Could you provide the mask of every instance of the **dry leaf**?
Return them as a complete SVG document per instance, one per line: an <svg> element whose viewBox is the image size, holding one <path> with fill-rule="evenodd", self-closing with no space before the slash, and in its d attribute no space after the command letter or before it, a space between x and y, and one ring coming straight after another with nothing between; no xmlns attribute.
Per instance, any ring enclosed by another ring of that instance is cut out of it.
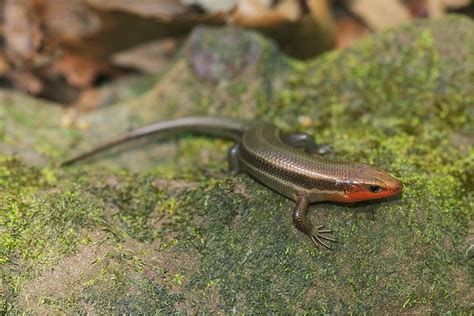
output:
<svg viewBox="0 0 474 316"><path fill-rule="evenodd" d="M7 77L12 83L15 88L21 91L26 92L30 94L37 95L43 92L44 87L42 82L34 75L28 71L23 71L14 70L7 72Z"/></svg>
<svg viewBox="0 0 474 316"><path fill-rule="evenodd" d="M441 0L427 0L427 6L429 14L429 17L433 18L437 18L442 16L443 15L445 11L445 7L443 1Z"/></svg>
<svg viewBox="0 0 474 316"><path fill-rule="evenodd" d="M106 60L119 51L123 51L139 44L166 37L180 36L189 32L193 26L202 21L210 21L214 23L224 23L223 16L211 15L204 14L195 7L186 7L177 0L165 0L161 1L151 0L139 0L135 1L123 0L84 0L99 18L101 26L100 30L92 35L83 38L79 41L68 46L74 52L86 55L97 59Z"/></svg>
<svg viewBox="0 0 474 316"><path fill-rule="evenodd" d="M191 7L184 5L179 0L162 0L158 1L154 0L136 0L132 1L128 0L85 0L88 4L97 9L105 11L117 10L144 17L154 17L166 20L171 20L181 16L196 13L200 13Z"/></svg>
<svg viewBox="0 0 474 316"><path fill-rule="evenodd" d="M112 75L113 71L107 65L80 55L75 55L67 52L63 57L48 70L48 74L50 77L59 76L63 76L68 84L75 87L83 88L90 87L95 79L101 74L107 74Z"/></svg>
<svg viewBox="0 0 474 316"><path fill-rule="evenodd" d="M288 21L288 13L282 12L281 10L277 10L271 7L271 1L259 0L240 0L237 5L235 10L231 14L228 19L229 22L238 25L248 27L270 27L278 25L284 22ZM298 8L299 4L295 2L291 5ZM289 15L293 15L293 9ZM296 19L292 16L292 20Z"/></svg>
<svg viewBox="0 0 474 316"><path fill-rule="evenodd" d="M90 36L98 32L102 26L99 17L89 8L88 8L83 0L41 0L41 10L42 22L48 37L52 41L56 42L67 41L79 41L82 37Z"/></svg>
<svg viewBox="0 0 474 316"><path fill-rule="evenodd" d="M178 0L183 4L189 6L194 5L198 6L204 10L206 12L212 13L227 12L231 11L236 5L238 1L239 0Z"/></svg>
<svg viewBox="0 0 474 316"><path fill-rule="evenodd" d="M450 9L460 9L468 6L471 2L471 0L442 0L442 1L445 6L446 7Z"/></svg>
<svg viewBox="0 0 474 316"><path fill-rule="evenodd" d="M32 2L28 0L8 0L5 2L4 13L4 34L6 42L6 51L9 58L13 62L21 64L26 63L31 63L36 55L41 43L42 38L42 34L40 30L38 18L35 14Z"/></svg>
<svg viewBox="0 0 474 316"><path fill-rule="evenodd" d="M178 47L180 41L175 38L170 38L144 43L131 48L125 51L114 54L111 59L113 64L121 67L132 68L147 73L157 73L163 70L168 66Z"/></svg>
<svg viewBox="0 0 474 316"><path fill-rule="evenodd" d="M10 66L7 61L5 55L2 53L0 53L0 76L2 76L7 73L8 70L10 70Z"/></svg>
<svg viewBox="0 0 474 316"><path fill-rule="evenodd" d="M445 10L442 0L405 0L404 3L413 17L417 18L428 17L435 18L439 17L443 15Z"/></svg>
<svg viewBox="0 0 474 316"><path fill-rule="evenodd" d="M314 56L321 52L334 47L335 41L335 35L334 22L329 7L328 2L324 0L298 1L278 1L274 6L272 1L260 0L240 0L236 9L230 15L229 21L238 25L260 29L276 39L287 53L300 58L309 58Z"/></svg>
<svg viewBox="0 0 474 316"><path fill-rule="evenodd" d="M352 16L346 14L336 18L336 48L341 49L346 48L351 46L361 39L363 37L371 33L367 26L366 26L357 19Z"/></svg>
<svg viewBox="0 0 474 316"><path fill-rule="evenodd" d="M411 18L410 13L406 7L398 0L386 0L382 1L378 0L353 0L345 2L347 5L350 11L364 20L369 27L374 30L380 30L399 25L407 23Z"/></svg>

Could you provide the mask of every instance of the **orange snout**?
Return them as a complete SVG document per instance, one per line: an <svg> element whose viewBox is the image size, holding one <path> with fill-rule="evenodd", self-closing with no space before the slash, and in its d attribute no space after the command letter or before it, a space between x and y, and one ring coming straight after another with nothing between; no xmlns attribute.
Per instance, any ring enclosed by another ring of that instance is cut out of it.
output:
<svg viewBox="0 0 474 316"><path fill-rule="evenodd" d="M345 202L357 202L369 200L380 199L395 196L401 193L403 189L403 185L400 181L393 178L391 181L384 182L384 186L375 186L378 190L373 190L374 186L368 185L364 185L356 184L352 185L350 189L346 191L346 197Z"/></svg>

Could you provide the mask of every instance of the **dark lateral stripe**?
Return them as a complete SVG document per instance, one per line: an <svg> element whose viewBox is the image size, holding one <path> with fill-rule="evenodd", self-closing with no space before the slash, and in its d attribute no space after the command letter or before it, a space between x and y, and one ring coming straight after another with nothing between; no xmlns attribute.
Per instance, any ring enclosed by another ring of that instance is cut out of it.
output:
<svg viewBox="0 0 474 316"><path fill-rule="evenodd" d="M306 174L296 173L283 167L273 164L262 157L254 154L243 146L242 147L240 153L242 161L243 159L246 163L255 167L256 169L268 174L277 181L282 182L291 183L298 187L304 188L308 190L313 189L324 191L338 191L338 189L333 181L326 179L312 177Z"/></svg>

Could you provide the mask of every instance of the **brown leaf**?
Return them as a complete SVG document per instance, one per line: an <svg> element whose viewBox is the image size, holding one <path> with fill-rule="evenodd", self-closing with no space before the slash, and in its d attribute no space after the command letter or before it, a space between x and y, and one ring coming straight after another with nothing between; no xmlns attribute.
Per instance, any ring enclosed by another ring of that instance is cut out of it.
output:
<svg viewBox="0 0 474 316"><path fill-rule="evenodd" d="M103 60L108 59L114 54L145 42L163 38L184 35L196 24L203 21L212 21L213 23L224 22L223 16L218 14L212 15L206 14L194 7L186 7L177 0L138 0L134 1L126 0L82 0L99 20L100 28L91 35L84 36L73 42L67 42L67 48L76 53Z"/></svg>
<svg viewBox="0 0 474 316"><path fill-rule="evenodd" d="M291 3L286 2L281 9L271 7L271 1L255 0L240 0L237 5L236 8L229 17L229 22L242 26L249 27L269 27L278 25L288 21L293 21L297 19L300 13L299 7L299 3L295 2ZM287 13L283 10L286 6Z"/></svg>
<svg viewBox="0 0 474 316"><path fill-rule="evenodd" d="M166 20L171 20L180 16L181 16L198 12L190 7L182 4L179 0L162 0L158 1L154 0L136 0L132 1L128 0L85 0L89 5L97 9L107 11L116 10L126 12L144 17L157 17Z"/></svg>
<svg viewBox="0 0 474 316"><path fill-rule="evenodd" d="M466 7L470 4L471 0L442 0L442 1L447 8L452 9L460 9Z"/></svg>
<svg viewBox="0 0 474 316"><path fill-rule="evenodd" d="M132 68L147 73L157 73L163 70L168 66L178 47L180 41L175 38L168 38L166 39L158 40L138 45L127 50L114 54L111 59L113 64L122 67Z"/></svg>
<svg viewBox="0 0 474 316"><path fill-rule="evenodd" d="M183 4L189 6L193 5L198 6L206 12L211 13L226 13L231 11L236 5L239 0L218 0L220 1L212 0L177 0L179 1Z"/></svg>
<svg viewBox="0 0 474 316"><path fill-rule="evenodd" d="M292 1L290 0L284 0L276 2L265 0L240 0L237 7L231 14L228 20L234 24L248 27L252 27L260 29L276 39L287 53L300 58L309 58L314 56L321 52L334 47L335 41L335 35L334 22L329 8L328 1L324 0Z"/></svg>
<svg viewBox="0 0 474 316"><path fill-rule="evenodd" d="M63 57L46 72L48 77L63 76L71 86L82 88L90 87L95 79L102 73L113 75L114 71L107 65L80 55L75 55L71 53L65 53Z"/></svg>
<svg viewBox="0 0 474 316"><path fill-rule="evenodd" d="M427 0L427 4L429 15L429 17L434 18L438 18L442 16L445 12L446 9L444 4L442 0Z"/></svg>
<svg viewBox="0 0 474 316"><path fill-rule="evenodd" d="M4 34L6 42L6 52L11 61L18 64L31 63L36 55L41 43L42 37L38 18L34 11L34 8L31 1L27 0L6 0L4 11Z"/></svg>
<svg viewBox="0 0 474 316"><path fill-rule="evenodd" d="M367 26L366 26L357 19L350 15L346 14L337 18L336 19L336 47L340 49L346 48L351 46L363 37L371 33L370 32Z"/></svg>
<svg viewBox="0 0 474 316"><path fill-rule="evenodd" d="M30 94L36 95L40 94L43 90L43 85L41 81L34 75L31 72L27 71L12 70L7 72L6 76L11 82L16 89L26 92Z"/></svg>
<svg viewBox="0 0 474 316"><path fill-rule="evenodd" d="M0 76L2 76L10 69L10 65L8 63L4 54L2 53L0 53Z"/></svg>
<svg viewBox="0 0 474 316"><path fill-rule="evenodd" d="M99 17L89 8L88 8L83 0L41 0L41 11L42 22L45 28L46 35L50 41L55 43L65 41L78 41L84 37L93 35L100 30L102 26Z"/></svg>
<svg viewBox="0 0 474 316"><path fill-rule="evenodd" d="M444 14L445 8L442 0L405 0L404 3L407 8L412 16L416 18L428 17L435 18L442 16Z"/></svg>
<svg viewBox="0 0 474 316"><path fill-rule="evenodd" d="M374 30L379 30L407 23L411 18L410 13L400 0L386 0L382 1L378 0L352 0L346 2L347 5L350 11L364 20L369 27Z"/></svg>

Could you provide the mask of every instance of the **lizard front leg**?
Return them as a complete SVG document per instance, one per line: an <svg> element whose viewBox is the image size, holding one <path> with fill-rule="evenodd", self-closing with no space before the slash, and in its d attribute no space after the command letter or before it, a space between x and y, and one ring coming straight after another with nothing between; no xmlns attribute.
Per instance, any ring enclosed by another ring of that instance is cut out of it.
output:
<svg viewBox="0 0 474 316"><path fill-rule="evenodd" d="M307 216L309 201L308 197L304 195L301 195L297 197L294 209L292 215L294 224L296 228L310 237L317 248L319 243L324 246L328 249L332 248L322 240L328 241L335 242L335 240L331 238L324 236L323 234L333 232L330 230L323 230L323 225L317 227L315 232L313 232L313 226L311 222Z"/></svg>
<svg viewBox="0 0 474 316"><path fill-rule="evenodd" d="M228 154L228 161L229 169L232 174L236 174L240 172L241 171L240 158L240 144L235 144L229 149Z"/></svg>

